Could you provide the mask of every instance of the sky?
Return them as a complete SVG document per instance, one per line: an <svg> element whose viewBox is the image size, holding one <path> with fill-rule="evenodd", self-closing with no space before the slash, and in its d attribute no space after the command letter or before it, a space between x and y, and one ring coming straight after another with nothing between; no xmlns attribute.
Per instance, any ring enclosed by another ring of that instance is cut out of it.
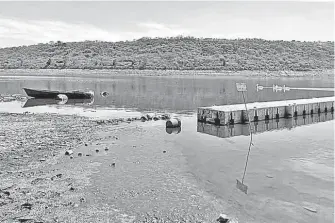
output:
<svg viewBox="0 0 335 223"><path fill-rule="evenodd" d="M334 2L270 1L237 1L233 2L225 1L193 1L153 1L141 2L119 1L99 2L87 1L83 2L75 1L68 1L52 2L48 1L22 2L10 2L0 1L0 47L6 47L44 43L61 40L65 42L74 41L96 40L107 41L120 41L137 39L143 37L168 37L182 35L187 36L224 38L228 39L241 38L260 38L270 40L330 41L334 41Z"/></svg>

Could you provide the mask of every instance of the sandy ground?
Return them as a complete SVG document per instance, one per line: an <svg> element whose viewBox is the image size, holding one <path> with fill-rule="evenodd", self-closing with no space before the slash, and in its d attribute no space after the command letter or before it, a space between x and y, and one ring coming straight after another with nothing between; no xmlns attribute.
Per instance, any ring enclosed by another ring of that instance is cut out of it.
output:
<svg viewBox="0 0 335 223"><path fill-rule="evenodd" d="M0 113L0 222L156 222L215 222L219 215L224 212L225 204L199 189L193 179L185 173L185 161L180 151L174 150L172 145L168 143L160 145L155 137L155 133L144 126L149 125L137 122L115 125L110 123L99 124L95 121L86 118L74 116L64 116L45 114L10 114ZM73 156L64 155L67 149L74 150Z"/></svg>

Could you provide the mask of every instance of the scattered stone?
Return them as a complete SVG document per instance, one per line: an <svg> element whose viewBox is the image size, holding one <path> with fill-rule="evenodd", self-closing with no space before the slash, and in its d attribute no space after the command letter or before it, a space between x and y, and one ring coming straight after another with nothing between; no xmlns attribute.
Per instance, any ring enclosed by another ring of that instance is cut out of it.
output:
<svg viewBox="0 0 335 223"><path fill-rule="evenodd" d="M109 95L109 93L105 91L103 91L102 93L101 91L101 96L105 97Z"/></svg>
<svg viewBox="0 0 335 223"><path fill-rule="evenodd" d="M143 116L139 119L143 122L148 121L148 118L145 116Z"/></svg>
<svg viewBox="0 0 335 223"><path fill-rule="evenodd" d="M71 159L75 158L71 155L70 158Z"/></svg>
<svg viewBox="0 0 335 223"><path fill-rule="evenodd" d="M32 206L33 205L29 203L25 203L20 206L23 208L25 208L31 210Z"/></svg>
<svg viewBox="0 0 335 223"><path fill-rule="evenodd" d="M303 208L307 210L308 211L315 213L317 213L317 210L310 207L304 206Z"/></svg>
<svg viewBox="0 0 335 223"><path fill-rule="evenodd" d="M73 151L71 150L67 150L65 153L65 155L72 155L73 153Z"/></svg>
<svg viewBox="0 0 335 223"><path fill-rule="evenodd" d="M229 220L228 216L224 214L220 214L219 218L216 220L220 223L228 223L229 221Z"/></svg>
<svg viewBox="0 0 335 223"><path fill-rule="evenodd" d="M82 197L81 199L80 197L80 202L86 202L86 199Z"/></svg>
<svg viewBox="0 0 335 223"><path fill-rule="evenodd" d="M105 151L108 151L110 149L106 148L105 147Z"/></svg>

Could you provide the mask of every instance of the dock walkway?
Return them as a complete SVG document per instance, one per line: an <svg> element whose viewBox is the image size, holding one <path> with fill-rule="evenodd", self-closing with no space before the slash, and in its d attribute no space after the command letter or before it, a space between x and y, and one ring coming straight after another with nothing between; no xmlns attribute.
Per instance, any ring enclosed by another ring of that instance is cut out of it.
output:
<svg viewBox="0 0 335 223"><path fill-rule="evenodd" d="M225 125L241 123L245 123L249 121L269 120L272 119L284 118L322 113L333 112L334 110L334 103L335 97L324 97L320 98L303 99L291 100L278 101L264 102L247 103L248 115L245 109L245 104L239 104L218 106L204 107L199 107L197 113L198 121L211 123L219 125Z"/></svg>

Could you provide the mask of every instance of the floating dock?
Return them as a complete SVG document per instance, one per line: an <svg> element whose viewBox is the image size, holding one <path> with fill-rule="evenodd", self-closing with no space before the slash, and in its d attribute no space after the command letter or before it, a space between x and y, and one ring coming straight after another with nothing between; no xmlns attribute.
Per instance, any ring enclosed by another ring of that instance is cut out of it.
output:
<svg viewBox="0 0 335 223"><path fill-rule="evenodd" d="M250 121L253 122L257 121L268 120L301 116L317 114L330 112L334 113L334 103L335 97L323 97L321 98L303 99L279 101L263 102L258 102L245 104L225 105L221 106L201 107L198 108L197 115L198 121L218 125L223 125L242 124ZM248 115L246 110L247 105Z"/></svg>

